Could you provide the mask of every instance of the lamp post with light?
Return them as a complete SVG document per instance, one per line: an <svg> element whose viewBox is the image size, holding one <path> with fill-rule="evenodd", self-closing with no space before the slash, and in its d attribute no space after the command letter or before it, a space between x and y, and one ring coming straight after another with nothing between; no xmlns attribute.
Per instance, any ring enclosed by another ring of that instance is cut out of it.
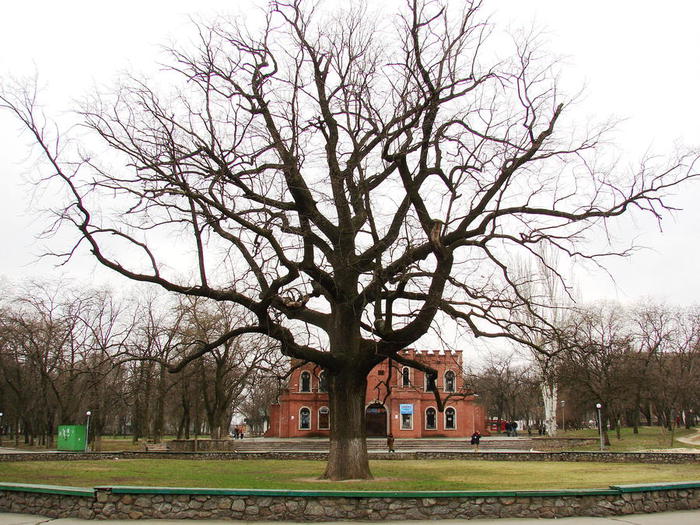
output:
<svg viewBox="0 0 700 525"><path fill-rule="evenodd" d="M566 402L565 400L561 400L560 403L562 410L562 431L564 432L566 431L565 426L565 406Z"/></svg>
<svg viewBox="0 0 700 525"><path fill-rule="evenodd" d="M596 406L598 418L598 422L600 439L600 450L603 451L604 449L603 431L602 426L602 419L601 412L602 404L597 402Z"/></svg>
<svg viewBox="0 0 700 525"><path fill-rule="evenodd" d="M2 446L2 439L3 429L2 424L3 412L0 412L0 446Z"/></svg>
<svg viewBox="0 0 700 525"><path fill-rule="evenodd" d="M88 410L86 413L87 418L86 431L85 442L85 446L84 451L87 452L88 448L89 437L90 419L92 412Z"/></svg>

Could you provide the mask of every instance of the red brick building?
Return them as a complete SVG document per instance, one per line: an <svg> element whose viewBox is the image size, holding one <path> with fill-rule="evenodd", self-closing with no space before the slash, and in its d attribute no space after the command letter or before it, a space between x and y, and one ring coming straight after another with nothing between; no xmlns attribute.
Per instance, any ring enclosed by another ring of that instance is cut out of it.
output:
<svg viewBox="0 0 700 525"><path fill-rule="evenodd" d="M422 372L388 360L376 366L369 374L366 396L367 436L385 436L389 431L397 438L436 437L468 437L476 430L485 433L485 415L482 407L474 402L477 396L466 390L462 378L462 351L424 351L408 349L402 351L402 355L430 365L438 371L437 386L445 402L445 412L438 412L433 392L428 391L426 375ZM320 368L311 363L294 370L290 378L288 386L280 395L278 404L270 406L270 426L264 436L270 437L303 437L326 436L330 435L330 413L324 375Z"/></svg>

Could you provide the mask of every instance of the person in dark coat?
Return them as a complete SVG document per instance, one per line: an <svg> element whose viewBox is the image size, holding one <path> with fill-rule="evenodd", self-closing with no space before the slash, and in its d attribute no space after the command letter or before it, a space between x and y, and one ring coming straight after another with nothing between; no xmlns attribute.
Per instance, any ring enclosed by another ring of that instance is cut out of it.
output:
<svg viewBox="0 0 700 525"><path fill-rule="evenodd" d="M394 447L394 437L392 433L387 434L387 445L388 451L392 453L395 452Z"/></svg>
<svg viewBox="0 0 700 525"><path fill-rule="evenodd" d="M477 429L471 436L471 445L475 445L475 451L478 451L479 447L480 438L481 436L479 431Z"/></svg>

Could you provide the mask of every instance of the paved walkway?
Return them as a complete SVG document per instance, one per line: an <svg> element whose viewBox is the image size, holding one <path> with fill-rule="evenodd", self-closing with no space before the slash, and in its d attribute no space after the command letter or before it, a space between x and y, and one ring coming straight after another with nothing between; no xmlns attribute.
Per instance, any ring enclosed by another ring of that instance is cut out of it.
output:
<svg viewBox="0 0 700 525"><path fill-rule="evenodd" d="M359 522L363 525L542 525L551 521L563 525L700 525L700 510L684 511L596 518L591 517L560 518L555 520L535 519L459 520ZM65 525L105 523L112 525L192 525L196 524L211 525L278 525L292 522L272 522L226 521L208 520L204 521L192 520L102 520L98 521L74 519L70 518L62 519L54 519L38 516L22 514L0 513L0 525ZM316 523L313 525L336 525L349 522L327 522L325 523Z"/></svg>
<svg viewBox="0 0 700 525"><path fill-rule="evenodd" d="M676 438L677 441L687 444L694 445L700 445L700 430L696 430L696 434L690 436L684 437Z"/></svg>

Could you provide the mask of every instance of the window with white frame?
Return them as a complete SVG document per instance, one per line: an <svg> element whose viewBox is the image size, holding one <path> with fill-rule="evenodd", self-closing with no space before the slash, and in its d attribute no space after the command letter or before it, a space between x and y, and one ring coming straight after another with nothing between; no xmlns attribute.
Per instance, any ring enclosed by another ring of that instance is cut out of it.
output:
<svg viewBox="0 0 700 525"><path fill-rule="evenodd" d="M452 430L456 429L456 412L454 408L450 407L445 410L444 414L445 422L444 428L447 430Z"/></svg>
<svg viewBox="0 0 700 525"><path fill-rule="evenodd" d="M311 374L307 371L302 371L300 378L300 392L311 392Z"/></svg>
<svg viewBox="0 0 700 525"><path fill-rule="evenodd" d="M318 413L318 430L328 430L330 427L330 412L329 408L324 406L324 407L319 408Z"/></svg>
<svg viewBox="0 0 700 525"><path fill-rule="evenodd" d="M450 370L445 373L444 380L444 388L445 392L455 392L456 379L455 374L453 371Z"/></svg>
<svg viewBox="0 0 700 525"><path fill-rule="evenodd" d="M311 412L309 408L304 407L299 410L299 429L303 430L307 430L311 429Z"/></svg>
<svg viewBox="0 0 700 525"><path fill-rule="evenodd" d="M426 373L424 375L424 387L426 392L433 391L435 388L435 377L431 376Z"/></svg>
<svg viewBox="0 0 700 525"><path fill-rule="evenodd" d="M327 375L325 371L321 371L319 375L319 392L328 392L328 390Z"/></svg>
<svg viewBox="0 0 700 525"><path fill-rule="evenodd" d="M413 428L413 414L401 414L401 429L404 430L412 430Z"/></svg>
<svg viewBox="0 0 700 525"><path fill-rule="evenodd" d="M409 387L410 385L410 370L407 366L402 369L401 380L401 385L404 387Z"/></svg>
<svg viewBox="0 0 700 525"><path fill-rule="evenodd" d="M436 419L437 419L436 412L436 408L431 407L426 410L426 414L425 425L426 430L434 430L437 428Z"/></svg>

